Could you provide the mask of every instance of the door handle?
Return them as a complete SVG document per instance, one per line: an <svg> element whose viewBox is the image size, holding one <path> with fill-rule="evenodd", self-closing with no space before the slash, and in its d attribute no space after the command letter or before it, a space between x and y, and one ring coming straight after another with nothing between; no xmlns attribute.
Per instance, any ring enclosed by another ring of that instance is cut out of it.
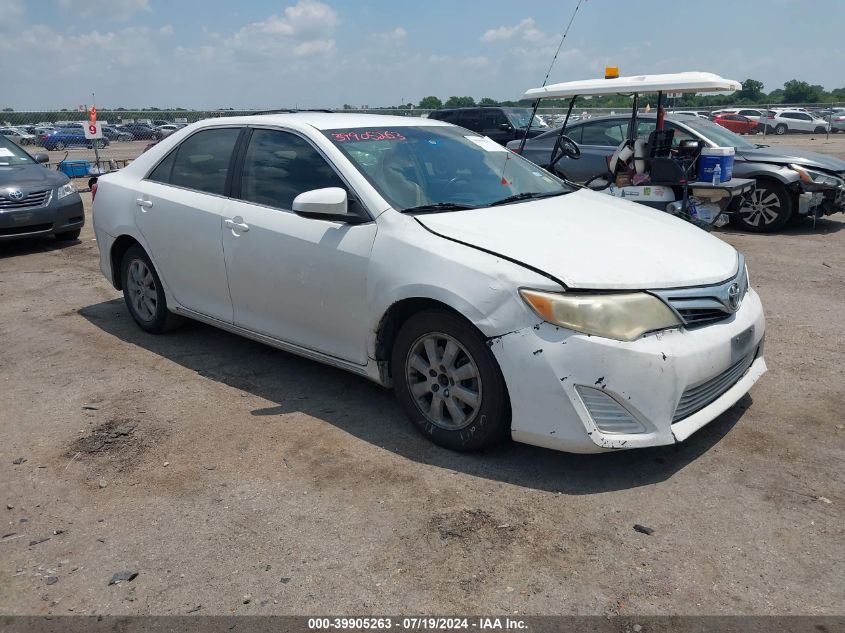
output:
<svg viewBox="0 0 845 633"><path fill-rule="evenodd" d="M137 198L136 202L139 207L146 208L150 208L153 206L153 202L150 200L146 200L142 198Z"/></svg>
<svg viewBox="0 0 845 633"><path fill-rule="evenodd" d="M245 224L246 223L235 221L241 218L237 218L235 219L224 219L224 225L228 228L242 232L249 232L249 225Z"/></svg>

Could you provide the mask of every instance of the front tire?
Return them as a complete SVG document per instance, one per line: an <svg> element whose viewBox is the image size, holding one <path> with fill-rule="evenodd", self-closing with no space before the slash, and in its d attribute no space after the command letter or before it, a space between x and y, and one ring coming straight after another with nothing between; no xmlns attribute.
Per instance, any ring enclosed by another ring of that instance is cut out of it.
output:
<svg viewBox="0 0 845 633"><path fill-rule="evenodd" d="M736 224L745 230L752 232L773 232L782 228L789 220L793 213L793 202L789 191L781 184L774 181L764 180L757 180L756 188L744 201L738 212L733 217Z"/></svg>
<svg viewBox="0 0 845 633"><path fill-rule="evenodd" d="M121 278L125 302L131 315L140 328L151 333L158 334L166 332L180 325L185 319L170 312L167 307L166 299L160 279L147 253L139 246L132 246L125 252L121 265Z"/></svg>
<svg viewBox="0 0 845 633"><path fill-rule="evenodd" d="M65 149L65 143L61 142L58 142L54 144L53 149L59 151L61 151Z"/></svg>
<svg viewBox="0 0 845 633"><path fill-rule="evenodd" d="M455 314L442 310L428 310L414 315L402 325L394 342L391 364L395 392L399 403L418 430L436 444L457 451L476 451L495 445L507 438L510 428L510 407L505 382L497 363L485 340L473 326Z"/></svg>

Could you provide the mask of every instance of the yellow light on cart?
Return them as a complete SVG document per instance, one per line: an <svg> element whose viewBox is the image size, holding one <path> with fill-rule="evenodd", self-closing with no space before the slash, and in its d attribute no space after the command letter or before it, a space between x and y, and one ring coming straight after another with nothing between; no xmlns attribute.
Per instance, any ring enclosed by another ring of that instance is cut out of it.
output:
<svg viewBox="0 0 845 633"><path fill-rule="evenodd" d="M619 68L616 66L608 66L605 70L605 79L611 79L619 77Z"/></svg>

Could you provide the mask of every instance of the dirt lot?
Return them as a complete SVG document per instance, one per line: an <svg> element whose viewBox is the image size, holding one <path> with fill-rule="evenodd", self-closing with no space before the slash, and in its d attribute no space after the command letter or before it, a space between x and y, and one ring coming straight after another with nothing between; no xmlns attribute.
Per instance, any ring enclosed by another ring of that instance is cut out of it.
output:
<svg viewBox="0 0 845 633"><path fill-rule="evenodd" d="M90 223L79 242L62 247L52 241L0 245L0 473L0 613L9 614L314 614L433 613L608 614L841 614L845 598L845 318L845 218L837 216L769 237L723 232L719 236L746 252L752 283L767 306L767 375L738 405L679 447L578 457L514 444L480 455L458 455L433 446L411 429L390 393L358 378L196 323L160 338L142 333L130 320L119 294L101 277ZM134 581L108 586L113 573L137 571ZM655 529L651 536L633 531L634 523Z"/></svg>

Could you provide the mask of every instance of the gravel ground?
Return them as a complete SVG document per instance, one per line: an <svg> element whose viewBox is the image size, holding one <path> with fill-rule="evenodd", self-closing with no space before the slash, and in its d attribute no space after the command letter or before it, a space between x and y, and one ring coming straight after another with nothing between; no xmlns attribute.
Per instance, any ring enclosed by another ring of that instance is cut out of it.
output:
<svg viewBox="0 0 845 633"><path fill-rule="evenodd" d="M680 446L580 457L511 443L481 455L460 455L432 446L411 428L389 392L354 376L195 323L159 338L139 331L128 315L120 295L101 277L90 222L78 242L62 246L51 240L0 244L0 509L4 524L0 538L0 614L362 614L385 613L656 614L841 614L845 598L845 393L845 218L838 216L774 235L718 234L747 254L751 280L767 306L767 375L733 408ZM109 586L114 572L137 571L137 579ZM654 529L651 535L636 532L634 523Z"/></svg>

